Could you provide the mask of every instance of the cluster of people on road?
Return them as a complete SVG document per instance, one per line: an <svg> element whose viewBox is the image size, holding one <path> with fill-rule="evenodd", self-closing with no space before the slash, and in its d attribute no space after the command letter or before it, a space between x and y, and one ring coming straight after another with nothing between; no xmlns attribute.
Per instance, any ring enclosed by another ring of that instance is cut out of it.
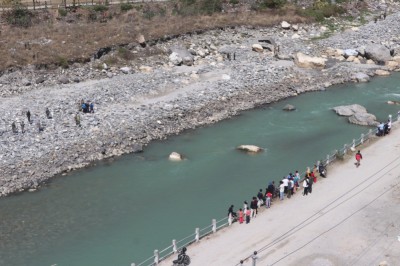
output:
<svg viewBox="0 0 400 266"><path fill-rule="evenodd" d="M390 133L390 132L392 125L391 119L388 119L386 123L382 122L377 126L376 136L384 136Z"/></svg>
<svg viewBox="0 0 400 266"><path fill-rule="evenodd" d="M290 199L292 195L300 191L300 184L303 188L302 196L306 196L312 192L313 184L317 182L317 176L326 177L326 170L324 165L321 163L317 166L315 164L313 169L307 168L304 178L302 179L297 169L294 174L290 173L281 179L278 186L275 185L275 181L270 182L264 192L263 189L259 189L257 195L253 197L249 205L248 201L244 201L243 208L241 208L236 212L234 209L234 205L231 205L228 210L228 215L241 224L244 223L248 224L251 220L256 217L261 206L265 206L265 208L270 208L273 199L278 198L282 201L286 197Z"/></svg>

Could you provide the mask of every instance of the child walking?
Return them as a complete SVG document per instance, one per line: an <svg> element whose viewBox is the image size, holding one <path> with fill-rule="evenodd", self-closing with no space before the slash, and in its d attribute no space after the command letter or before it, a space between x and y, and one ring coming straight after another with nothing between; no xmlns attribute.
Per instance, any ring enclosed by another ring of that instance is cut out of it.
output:
<svg viewBox="0 0 400 266"><path fill-rule="evenodd" d="M238 214L239 219L239 223L242 224L244 220L243 214L244 216L244 214L241 208L240 207Z"/></svg>

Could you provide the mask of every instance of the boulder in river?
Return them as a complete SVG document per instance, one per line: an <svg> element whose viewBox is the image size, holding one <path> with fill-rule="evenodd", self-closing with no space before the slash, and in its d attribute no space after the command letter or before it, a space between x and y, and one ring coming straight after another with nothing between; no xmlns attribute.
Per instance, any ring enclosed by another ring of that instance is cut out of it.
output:
<svg viewBox="0 0 400 266"><path fill-rule="evenodd" d="M354 105L340 106L334 107L333 109L338 115L343 116L351 116L355 114L356 113L367 113L367 112L366 108L362 106L357 104L352 104Z"/></svg>
<svg viewBox="0 0 400 266"><path fill-rule="evenodd" d="M255 145L241 145L237 147L238 150L242 150L248 152L254 153L258 153L262 151L263 149Z"/></svg>
<svg viewBox="0 0 400 266"><path fill-rule="evenodd" d="M379 124L376 120L376 119L375 115L368 113L357 113L349 117L349 122L353 124L361 125L366 126L376 126Z"/></svg>
<svg viewBox="0 0 400 266"><path fill-rule="evenodd" d="M172 152L169 156L169 160L174 161L181 161L183 160L183 156L180 154L176 152Z"/></svg>
<svg viewBox="0 0 400 266"><path fill-rule="evenodd" d="M338 115L345 116L349 116L348 121L351 123L359 125L370 126L374 126L378 125L375 115L368 113L365 107L362 106L357 104L352 104L354 105L342 106L334 107L333 109Z"/></svg>
<svg viewBox="0 0 400 266"><path fill-rule="evenodd" d="M288 104L283 108L283 110L288 111L292 111L296 110L296 107L292 105Z"/></svg>

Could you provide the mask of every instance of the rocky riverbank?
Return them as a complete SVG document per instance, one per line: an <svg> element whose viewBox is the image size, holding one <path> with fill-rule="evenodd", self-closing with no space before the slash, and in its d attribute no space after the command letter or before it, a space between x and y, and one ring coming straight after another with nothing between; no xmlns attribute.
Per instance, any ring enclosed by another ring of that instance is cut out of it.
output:
<svg viewBox="0 0 400 266"><path fill-rule="evenodd" d="M185 130L216 122L236 115L241 111L297 95L306 91L323 90L333 84L355 81L362 81L359 77L363 75L369 77L378 74L377 70L398 70L400 61L396 55L400 55L400 13L393 13L384 20L369 23L359 27L348 26L347 30L335 33L331 38L318 40L328 29L319 25L281 25L266 29L232 28L216 30L201 34L181 37L154 45L154 49L165 51L156 57L145 58L142 63L119 68L110 68L99 60L83 65L76 65L67 70L61 69L51 72L29 69L5 74L0 77L0 112L2 119L0 127L0 196L16 192L37 188L41 183L58 174L89 165L95 161L132 152L140 152L146 144L155 139L162 139ZM96 112L84 114L80 112L81 126L77 126L74 118L79 109L81 99L94 102ZM384 58L391 49L393 55L382 62L378 55L371 59L367 46L374 43L386 47ZM322 59L324 66L304 65L299 66L299 53ZM182 62L169 55L176 47L187 52L190 59ZM30 110L32 123L27 123L26 110ZM47 118L45 108L51 109L51 119ZM14 121L18 132L13 132L11 125ZM261 50L252 49L254 44L260 44ZM22 120L24 124L24 133L20 132Z"/></svg>

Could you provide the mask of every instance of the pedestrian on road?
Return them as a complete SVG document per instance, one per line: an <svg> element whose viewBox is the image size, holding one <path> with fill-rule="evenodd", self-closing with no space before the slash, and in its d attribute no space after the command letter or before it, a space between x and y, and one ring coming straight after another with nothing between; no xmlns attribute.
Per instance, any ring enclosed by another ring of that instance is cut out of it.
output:
<svg viewBox="0 0 400 266"><path fill-rule="evenodd" d="M250 223L251 210L249 209L247 209L245 213L246 217L246 224Z"/></svg>
<svg viewBox="0 0 400 266"><path fill-rule="evenodd" d="M361 152L360 154L360 150L359 149L355 156L356 162L355 164L357 168L358 167L360 166L360 160L363 158Z"/></svg>
<svg viewBox="0 0 400 266"><path fill-rule="evenodd" d="M279 191L280 193L280 200L283 200L284 198L284 194L285 186L283 182L284 181L280 181Z"/></svg>
<svg viewBox="0 0 400 266"><path fill-rule="evenodd" d="M239 223L242 224L244 220L244 214L241 208L240 207L238 214L239 219Z"/></svg>
<svg viewBox="0 0 400 266"><path fill-rule="evenodd" d="M266 208L270 208L271 204L272 193L270 193L269 190L266 194Z"/></svg>
<svg viewBox="0 0 400 266"><path fill-rule="evenodd" d="M307 176L306 176L303 182L303 186L304 190L303 195L304 196L308 195L308 190L309 180Z"/></svg>

